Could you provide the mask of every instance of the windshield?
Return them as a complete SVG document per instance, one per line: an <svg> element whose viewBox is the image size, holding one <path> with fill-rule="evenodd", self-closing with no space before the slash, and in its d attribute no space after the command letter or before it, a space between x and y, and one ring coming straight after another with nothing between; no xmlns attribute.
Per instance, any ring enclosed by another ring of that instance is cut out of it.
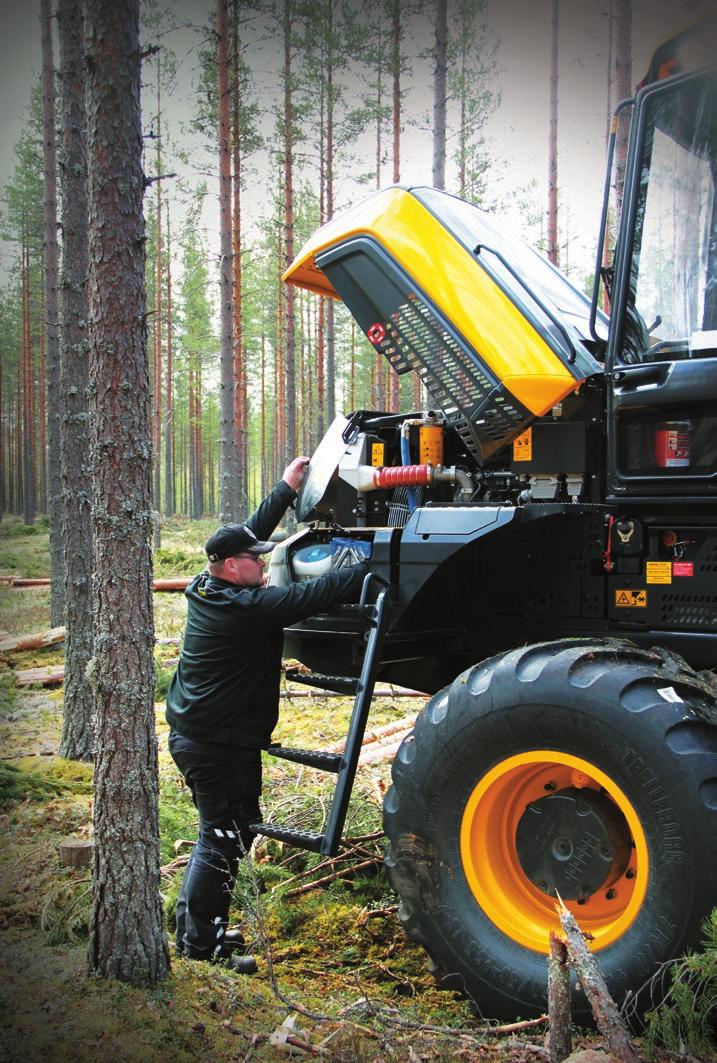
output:
<svg viewBox="0 0 717 1063"><path fill-rule="evenodd" d="M695 357L717 354L717 219L715 189L717 174L717 85L714 73L659 91L647 101L631 269L620 360L627 363Z"/></svg>

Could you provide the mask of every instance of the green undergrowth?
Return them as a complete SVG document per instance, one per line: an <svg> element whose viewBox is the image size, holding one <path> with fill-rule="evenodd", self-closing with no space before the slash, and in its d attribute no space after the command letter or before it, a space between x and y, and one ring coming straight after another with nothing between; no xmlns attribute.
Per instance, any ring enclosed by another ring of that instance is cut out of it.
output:
<svg viewBox="0 0 717 1063"><path fill-rule="evenodd" d="M0 808L21 800L41 801L52 795L67 793L87 794L91 792L91 767L87 765L64 761L57 757L53 763L43 764L39 770L26 770L13 763L0 762Z"/></svg>
<svg viewBox="0 0 717 1063"><path fill-rule="evenodd" d="M689 953L684 957L665 965L650 983L652 998L659 1001L647 1017L646 1039L648 1047L654 1054L660 1046L682 1055L687 1053L700 1059L717 1060L717 907L704 925L704 938L702 951Z"/></svg>

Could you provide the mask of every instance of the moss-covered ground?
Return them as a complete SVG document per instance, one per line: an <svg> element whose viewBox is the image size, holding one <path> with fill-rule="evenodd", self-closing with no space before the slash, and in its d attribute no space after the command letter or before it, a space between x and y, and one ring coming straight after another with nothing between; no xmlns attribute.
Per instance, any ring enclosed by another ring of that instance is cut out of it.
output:
<svg viewBox="0 0 717 1063"><path fill-rule="evenodd" d="M92 889L88 870L60 866L57 846L62 840L91 838L92 767L57 757L62 715L62 691L18 690L14 670L60 662L62 645L0 658L0 970L0 1059L46 1063L106 1059L142 1063L284 1059L287 1053L270 1039L294 1038L294 1054L346 1061L507 1060L515 1063L546 1059L543 1026L525 1029L512 1036L486 1036L465 1001L435 988L423 952L404 937L397 916L397 903L383 871L380 801L390 775L387 764L360 769L346 829L347 847L337 864L265 840L242 865L231 920L242 928L259 963L258 975L242 978L222 968L173 958L169 978L154 989L141 989L89 977L85 960ZM167 934L172 939L175 902L190 841L196 836L196 817L190 798L168 753L163 700L178 648L175 641L157 643L156 719L159 743L162 885ZM309 829L321 829L331 790L318 772L266 758L263 809L265 817ZM283 698L277 740L314 749L343 738L351 701L317 696ZM48 572L46 530L0 523L0 575L42 575ZM16 635L49 627L49 595L45 588L0 588L0 630ZM176 575L202 568L201 543L212 528L171 523L164 531L164 544L156 559L156 575ZM184 600L180 594L155 595L156 634L159 640L177 640L183 628ZM419 701L382 697L373 704L371 726L380 726L420 708Z"/></svg>

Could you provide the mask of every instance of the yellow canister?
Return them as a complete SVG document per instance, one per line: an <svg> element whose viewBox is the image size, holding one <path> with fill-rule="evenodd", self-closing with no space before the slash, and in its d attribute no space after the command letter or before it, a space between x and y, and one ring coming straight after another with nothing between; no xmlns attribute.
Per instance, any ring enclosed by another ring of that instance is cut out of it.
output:
<svg viewBox="0 0 717 1063"><path fill-rule="evenodd" d="M421 464L430 464L434 466L443 465L444 445L444 435L442 426L433 424L419 425L419 455Z"/></svg>

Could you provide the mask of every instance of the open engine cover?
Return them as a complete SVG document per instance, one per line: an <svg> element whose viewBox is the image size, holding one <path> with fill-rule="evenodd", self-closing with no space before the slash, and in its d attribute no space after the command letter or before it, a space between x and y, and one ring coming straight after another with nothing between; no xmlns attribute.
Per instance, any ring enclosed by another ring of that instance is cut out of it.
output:
<svg viewBox="0 0 717 1063"><path fill-rule="evenodd" d="M342 299L378 352L383 353L398 374L415 371L477 461L483 461L594 374L603 371L586 346L589 301L558 271L519 240L506 235L485 212L435 189L391 186L331 221L314 234L284 276L287 282Z"/></svg>

